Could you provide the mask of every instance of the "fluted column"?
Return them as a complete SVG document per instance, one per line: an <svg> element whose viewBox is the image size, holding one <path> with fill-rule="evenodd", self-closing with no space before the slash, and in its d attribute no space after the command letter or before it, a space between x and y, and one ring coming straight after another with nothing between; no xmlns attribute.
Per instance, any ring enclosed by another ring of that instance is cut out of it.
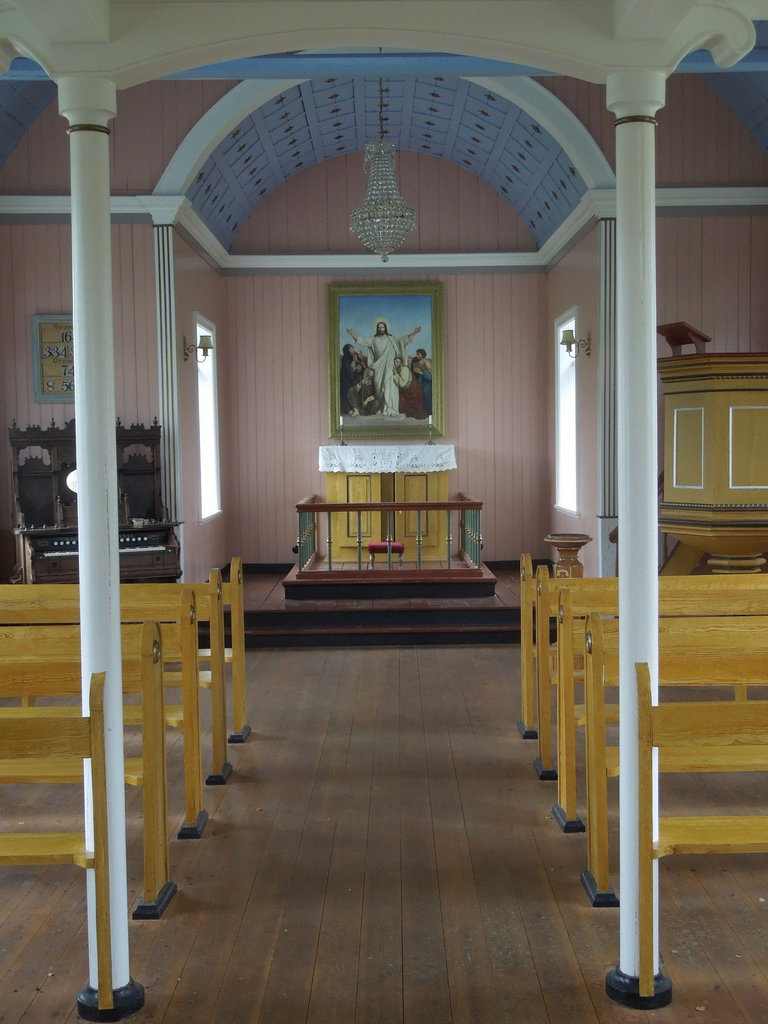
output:
<svg viewBox="0 0 768 1024"><path fill-rule="evenodd" d="M176 327L174 238L175 230L171 223L155 223L154 228L155 266L156 276L159 383L159 403L162 432L161 438L164 497L168 518L172 521L178 521L182 519L181 500L180 458L177 430L178 420L178 361Z"/></svg>
<svg viewBox="0 0 768 1024"><path fill-rule="evenodd" d="M618 510L617 496L616 427L616 218L603 218L598 221L600 273L599 291L600 311L600 339L598 347L600 388L599 398L599 489L597 510L599 534L599 560L601 576L615 575L616 569L616 547L610 540L610 534L617 522Z"/></svg>
<svg viewBox="0 0 768 1024"><path fill-rule="evenodd" d="M59 110L69 123L71 182L73 297L73 323L75 366L76 463L78 472L78 527L83 705L87 712L91 672L105 671L105 718L112 965L114 1007L108 1019L117 1020L143 1006L144 988L131 980L129 968L125 813L118 509L109 169L109 123L116 113L116 88L110 80L73 75L59 81ZM98 971L95 934L95 893L92 869L87 871L90 985L77 994L80 1014L91 1020L105 1019L97 1008ZM92 832L89 786L86 781L87 826Z"/></svg>
<svg viewBox="0 0 768 1024"><path fill-rule="evenodd" d="M661 71L637 70L612 73L607 80L607 107L616 114L617 269L617 472L619 528L620 710L620 863L621 885L620 920L620 963L606 978L607 993L618 1002L641 1008L664 1005L672 998L669 980L659 973L656 953L656 987L653 997L639 996L638 887L638 786L636 662L648 662L655 688L658 684L658 574L657 431L655 180L655 114L665 101L665 76Z"/></svg>

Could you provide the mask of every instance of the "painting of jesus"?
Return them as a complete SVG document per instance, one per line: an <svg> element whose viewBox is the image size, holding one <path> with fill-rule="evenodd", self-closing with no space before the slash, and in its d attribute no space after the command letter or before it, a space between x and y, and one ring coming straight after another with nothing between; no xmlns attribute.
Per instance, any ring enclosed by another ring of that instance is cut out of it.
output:
<svg viewBox="0 0 768 1024"><path fill-rule="evenodd" d="M332 436L399 436L443 435L442 296L441 284L414 285L329 285L328 305L329 321L329 432Z"/></svg>

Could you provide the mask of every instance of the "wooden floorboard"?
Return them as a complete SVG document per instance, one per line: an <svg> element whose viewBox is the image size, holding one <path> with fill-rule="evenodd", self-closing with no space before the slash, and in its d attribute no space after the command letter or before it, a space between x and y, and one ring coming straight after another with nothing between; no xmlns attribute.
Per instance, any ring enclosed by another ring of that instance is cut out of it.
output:
<svg viewBox="0 0 768 1024"><path fill-rule="evenodd" d="M675 991L671 1006L647 1014L618 1006L604 992L605 975L618 961L618 910L590 908L578 878L586 860L586 836L562 833L551 816L556 784L539 780L532 767L534 744L519 737L519 648L508 645L474 647L269 649L247 652L250 740L228 749L234 770L227 786L206 787L204 797L210 819L201 840L172 840L171 865L179 890L161 921L129 921L131 974L146 987L146 1007L132 1018L138 1024L620 1024L646 1020L660 1024L762 1024L768 1004L768 858L762 855L666 858L660 865L662 954ZM76 1022L75 993L87 980L83 877L76 869L25 867L0 871L0 1023ZM705 776L670 779L669 800L702 808L727 798L735 810L764 802L762 778L744 774L722 783ZM18 829L34 815L65 821L80 798L65 787L0 787L1 826ZM126 788L129 909L141 899L141 793ZM183 814L182 744L179 730L168 730L169 804L173 837ZM616 858L617 822L611 817L612 857ZM202 714L207 729L210 701L202 694ZM609 790L615 809L615 779Z"/></svg>

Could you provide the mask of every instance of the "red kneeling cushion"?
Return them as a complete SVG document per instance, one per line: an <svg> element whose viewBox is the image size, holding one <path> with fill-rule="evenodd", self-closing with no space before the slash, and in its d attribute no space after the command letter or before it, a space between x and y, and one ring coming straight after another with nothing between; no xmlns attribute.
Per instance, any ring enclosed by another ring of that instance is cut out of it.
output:
<svg viewBox="0 0 768 1024"><path fill-rule="evenodd" d="M386 553L388 549L388 545L386 541L381 541L379 542L370 542L368 545L368 549L369 553ZM403 553L404 549L404 544L401 542L392 542L390 546L392 551L397 554Z"/></svg>

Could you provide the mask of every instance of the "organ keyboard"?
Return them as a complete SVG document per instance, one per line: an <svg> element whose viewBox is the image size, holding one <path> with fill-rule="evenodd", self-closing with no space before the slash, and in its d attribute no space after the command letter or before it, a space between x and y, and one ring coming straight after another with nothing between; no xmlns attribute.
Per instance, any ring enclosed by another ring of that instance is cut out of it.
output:
<svg viewBox="0 0 768 1024"><path fill-rule="evenodd" d="M120 576L122 582L141 581L174 581L178 578L179 556L179 544L174 532L175 523L160 523L136 527L121 527L119 537ZM78 538L76 530L48 529L23 530L22 572L26 581L35 583L52 582L76 582L78 578Z"/></svg>

